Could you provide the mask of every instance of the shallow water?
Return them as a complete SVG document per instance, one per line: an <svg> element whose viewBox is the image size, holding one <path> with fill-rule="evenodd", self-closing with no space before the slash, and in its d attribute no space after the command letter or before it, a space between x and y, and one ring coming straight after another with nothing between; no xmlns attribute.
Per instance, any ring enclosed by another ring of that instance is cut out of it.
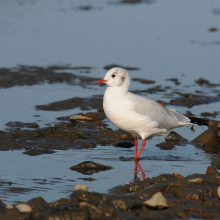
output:
<svg viewBox="0 0 220 220"><path fill-rule="evenodd" d="M177 95L171 92L178 90L184 93L195 93L196 90L200 90L210 96L215 96L219 94L219 86L212 88L197 85L194 81L201 77L205 78L214 83L220 83L219 71L220 67L219 21L220 15L213 12L220 8L219 1L184 0L174 2L170 0L156 1L151 4L114 4L110 1L102 1L76 0L72 1L56 0L33 0L29 1L3 0L0 4L0 67L15 67L19 65L34 65L38 66L61 65L80 66L84 65L93 67L89 74L70 69L65 71L93 77L102 78L106 71L102 67L114 63L120 65L141 68L136 71L129 71L131 78L137 77L156 81L155 85L147 85L132 81L130 90L140 90L150 88L159 84L167 91L150 94L146 93L141 94L147 97L156 100L168 101ZM115 186L132 180L134 176L134 161L120 161L118 157L133 157L134 148L129 149L115 148L111 146L99 146L92 149L58 151L54 154L33 157L25 155L20 151L14 151L0 152L0 169L1 199L8 204L17 201L26 201L34 197L41 196L49 202L70 195L75 185L80 183L88 185L90 191L105 192ZM57 122L56 117L72 115L79 112L86 113L78 108L64 111L37 111L34 106L76 97L89 97L93 95L100 95L104 93L105 87L88 85L86 88L64 84L45 84L29 86L18 86L0 90L0 129L6 129L5 124L10 121L37 122L41 127L52 125ZM206 169L214 155L208 155L202 150L191 145L179 146L167 151L161 150L154 145L164 141L164 137L156 137L147 141L143 154L144 159L139 163L146 172L146 177L151 177L159 174L176 172L185 175L196 173L205 173ZM96 173L91 176L96 181L88 181L80 179L90 177L70 170L69 167L86 160L91 160L112 166L112 170ZM204 111L210 112L219 111L219 102L191 107L169 106L183 113L190 111L199 116ZM206 127L194 126L195 132L191 131L189 126L174 130L190 141L205 131ZM173 77L178 78L180 85L164 80ZM29 188L22 193L11 187ZM82 10L79 6L91 6L91 10ZM209 31L209 27L216 27L217 31L213 32ZM116 128L106 120L110 128ZM220 121L220 114L215 119ZM165 95L171 93L171 97Z"/></svg>
<svg viewBox="0 0 220 220"><path fill-rule="evenodd" d="M74 187L78 184L84 184L89 187L89 191L93 191L106 193L111 188L118 185L123 184L128 181L132 181L134 177L134 161L120 161L118 157L133 157L134 152L134 148L128 149L116 148L112 146L99 146L94 149L72 150L58 151L54 154L42 155L33 157L23 154L21 150L9 151L3 151L0 155L0 159L2 162L0 169L0 177L1 187L0 191L1 197L5 204L9 204L21 201L25 202L34 197L42 196L46 201L51 202L70 195ZM194 173L205 173L207 167L210 163L211 156L207 155L201 150L190 145L182 146L177 146L172 150L164 151L154 146L154 140L149 140L143 153L144 159L139 162L142 168L145 172L146 177L152 177L164 173L170 173L177 172L185 176ZM92 175L85 175L68 169L72 166L84 161L90 160L114 167L112 170L95 173ZM90 176L94 181L85 180L81 178L89 178ZM140 171L137 177L142 178ZM12 184L8 185L10 181Z"/></svg>

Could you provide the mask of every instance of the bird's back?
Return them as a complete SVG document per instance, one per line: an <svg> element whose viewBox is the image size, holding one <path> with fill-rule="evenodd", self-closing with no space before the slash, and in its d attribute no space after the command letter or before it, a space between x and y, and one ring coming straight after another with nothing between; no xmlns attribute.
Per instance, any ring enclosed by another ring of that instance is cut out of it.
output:
<svg viewBox="0 0 220 220"><path fill-rule="evenodd" d="M188 124L190 124L190 120L186 117L172 109L169 109L152 100L134 94L129 92L122 96L118 93L116 89L111 88L107 88L104 97L103 107L106 115L113 124L121 129L131 133L135 136L139 136L143 139L150 136L159 135L164 135L168 131L176 127L179 127Z"/></svg>
<svg viewBox="0 0 220 220"><path fill-rule="evenodd" d="M155 121L158 123L158 127L161 128L165 128L169 130L176 127L182 126L187 124L191 124L190 119L178 112L174 109L170 109L166 107L165 107L158 103L150 99L140 96L136 95L132 93L128 93L128 99L133 101L134 106L134 110L140 114L146 115L149 117L151 121Z"/></svg>

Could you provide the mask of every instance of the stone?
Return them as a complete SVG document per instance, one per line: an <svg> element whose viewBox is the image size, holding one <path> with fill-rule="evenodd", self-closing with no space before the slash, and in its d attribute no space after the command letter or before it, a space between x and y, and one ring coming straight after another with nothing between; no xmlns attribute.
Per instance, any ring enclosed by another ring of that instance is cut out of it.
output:
<svg viewBox="0 0 220 220"><path fill-rule="evenodd" d="M83 220L87 220L89 219L89 215L88 211L80 208L73 208L70 210L64 210L57 208L50 208L45 214L43 219L46 220L50 220L55 219L59 220L64 219L72 219Z"/></svg>
<svg viewBox="0 0 220 220"><path fill-rule="evenodd" d="M220 199L220 186L218 186L217 191L218 196Z"/></svg>
<svg viewBox="0 0 220 220"><path fill-rule="evenodd" d="M203 178L201 177L197 177L199 178L188 179L188 182L193 183L202 183L203 182Z"/></svg>
<svg viewBox="0 0 220 220"><path fill-rule="evenodd" d="M34 198L28 201L27 203L32 209L33 215L36 219L40 217L41 217L42 213L43 213L48 210L50 209L50 205L41 197L36 197L38 198Z"/></svg>
<svg viewBox="0 0 220 220"><path fill-rule="evenodd" d="M170 150L174 148L174 144L170 142L163 142L156 145L156 146L160 148L162 150Z"/></svg>
<svg viewBox="0 0 220 220"><path fill-rule="evenodd" d="M214 175L218 175L219 177L220 174L216 169L210 166L209 165L206 171L206 174Z"/></svg>
<svg viewBox="0 0 220 220"><path fill-rule="evenodd" d="M93 120L93 118L81 115L72 115L68 118L71 120Z"/></svg>
<svg viewBox="0 0 220 220"><path fill-rule="evenodd" d="M152 197L151 195L151 198L144 202L143 204L151 208L160 209L169 207L168 206L168 202L164 197L161 192L157 192L159 193L155 193Z"/></svg>
<svg viewBox="0 0 220 220"><path fill-rule="evenodd" d="M173 174L174 177L181 178L185 178L183 176L175 172Z"/></svg>
<svg viewBox="0 0 220 220"><path fill-rule="evenodd" d="M87 191L88 191L88 186L81 184L79 184L74 187L74 191L78 190Z"/></svg>
<svg viewBox="0 0 220 220"><path fill-rule="evenodd" d="M19 204L15 206L20 212L32 212L32 208L27 204L23 203L19 203Z"/></svg>
<svg viewBox="0 0 220 220"><path fill-rule="evenodd" d="M220 150L220 122L219 122L212 126L200 135L193 140L192 143L197 146L201 145L202 144L204 145L204 149L206 153L213 153L217 154Z"/></svg>
<svg viewBox="0 0 220 220"><path fill-rule="evenodd" d="M119 141L121 142L117 142L113 144L115 147L127 148L131 148L134 147L134 143L133 143L129 141Z"/></svg>
<svg viewBox="0 0 220 220"><path fill-rule="evenodd" d="M176 188L172 191L174 195L178 198L182 198L181 199L185 198L185 190L183 188L177 187L179 188Z"/></svg>
<svg viewBox="0 0 220 220"><path fill-rule="evenodd" d="M139 198L143 198L150 195L156 194L158 192L164 192L166 189L168 185L166 183L158 182L154 184L146 187L146 188L143 189L134 194L135 195Z"/></svg>
<svg viewBox="0 0 220 220"><path fill-rule="evenodd" d="M91 161L85 161L81 163L74 166L70 167L71 170L75 171L88 175L92 175L94 173L107 170L112 169L113 169L113 167L105 165Z"/></svg>
<svg viewBox="0 0 220 220"><path fill-rule="evenodd" d="M36 149L31 149L24 152L22 153L25 154L26 154L30 156L36 156L44 154L52 154L56 152L57 151L52 150L39 148L34 148Z"/></svg>
<svg viewBox="0 0 220 220"><path fill-rule="evenodd" d="M218 157L216 158L211 161L211 165L215 168L219 170L220 170L220 157Z"/></svg>
<svg viewBox="0 0 220 220"><path fill-rule="evenodd" d="M188 143L188 140L184 138L180 135L177 133L173 131L171 131L168 135L165 140L167 142L171 142L175 144L182 145L184 145Z"/></svg>
<svg viewBox="0 0 220 220"><path fill-rule="evenodd" d="M85 139L79 139L73 142L74 147L75 146L82 146L86 149L93 148L95 148L97 145L96 141L91 139L83 140Z"/></svg>
<svg viewBox="0 0 220 220"><path fill-rule="evenodd" d="M7 205L6 208L9 209L13 209L15 207L12 205Z"/></svg>

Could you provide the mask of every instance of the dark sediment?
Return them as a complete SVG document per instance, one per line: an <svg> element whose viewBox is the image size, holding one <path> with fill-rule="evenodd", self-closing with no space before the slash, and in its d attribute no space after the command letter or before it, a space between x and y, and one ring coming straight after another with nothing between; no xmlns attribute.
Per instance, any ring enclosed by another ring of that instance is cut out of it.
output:
<svg viewBox="0 0 220 220"><path fill-rule="evenodd" d="M146 178L142 181L136 178L133 182L118 186L110 190L108 194L76 190L71 194L69 198L62 198L55 202L47 203L44 199L40 197L32 199L26 203L22 210L19 204L11 206L6 206L1 201L0 214L0 219L48 219L61 219L65 218L74 219L177 219L188 218L211 219L220 219L220 202L219 197L220 175L218 171L211 167L207 167L206 174L195 174L184 177L176 173L172 174L164 174L151 178Z"/></svg>
<svg viewBox="0 0 220 220"><path fill-rule="evenodd" d="M142 181L136 178L132 182L115 187L105 194L81 191L74 191L69 198L63 198L54 202L48 203L41 197L35 198L27 202L26 212L23 212L15 206L5 207L4 200L0 202L0 219L61 219L65 218L76 219L177 219L181 218L220 219L220 206L219 197L220 175L215 168L220 169L218 156L212 162L212 167L208 167L206 174L195 174L184 177L179 174L165 174L151 178L146 178ZM8 122L6 131L0 131L0 150L26 149L24 153L32 156L54 153L56 150L94 148L98 145L112 146L124 148L133 148L134 136L122 131L114 131L104 126L105 117L102 107L102 96L94 96L87 98L74 98L48 104L36 105L37 110L59 111L79 107L83 110L97 109L97 112L89 112L85 115L80 113L78 115L84 116L84 120L73 117L69 123L69 116L56 118L60 121L54 127L39 128L38 123ZM45 68L21 66L17 69L0 69L0 88L47 83L60 83L64 82L71 85L78 85L85 87L95 82L96 78L80 76L74 73L87 73L91 72L91 67L63 67L53 66ZM206 104L220 101L219 91L215 96L204 96L203 92L195 91L195 94L181 93L174 90L164 96L172 99L169 104L160 100L160 104L177 105L191 107L195 105ZM219 153L219 123L213 122L205 132L193 140L194 144L209 153ZM175 132L170 132L165 141L157 146L163 149L169 150L178 145L192 144L189 141ZM172 88L157 85L143 90L135 91L135 94L167 92ZM2 182L1 185L9 185L12 193L18 192L25 193L34 189L19 187L14 187L12 182ZM74 167L73 172L80 171L86 174L101 171L97 167L94 169ZM195 82L204 87L215 88L219 84L213 84L202 78ZM216 117L218 112L209 113L202 113L202 117ZM135 78L136 81L147 84L154 82L143 79ZM179 85L179 80L174 78L169 80ZM144 1L124 1L124 3L138 3ZM123 67L129 70L139 70L135 67ZM181 157L172 157L167 160L177 160ZM93 181L93 178L83 178L84 181ZM37 181L41 184L46 184L46 180ZM131 160L131 158L121 158L121 160ZM94 162L83 161L88 165ZM109 64L105 69L113 68ZM157 203L151 202L157 199ZM73 71L68 73L69 68Z"/></svg>

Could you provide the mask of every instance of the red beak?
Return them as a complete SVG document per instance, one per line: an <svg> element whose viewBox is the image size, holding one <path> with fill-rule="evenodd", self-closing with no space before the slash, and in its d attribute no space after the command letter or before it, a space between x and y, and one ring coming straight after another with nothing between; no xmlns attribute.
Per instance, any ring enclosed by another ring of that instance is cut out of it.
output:
<svg viewBox="0 0 220 220"><path fill-rule="evenodd" d="M101 79L99 80L92 85L94 85L104 83L106 83L108 80Z"/></svg>

